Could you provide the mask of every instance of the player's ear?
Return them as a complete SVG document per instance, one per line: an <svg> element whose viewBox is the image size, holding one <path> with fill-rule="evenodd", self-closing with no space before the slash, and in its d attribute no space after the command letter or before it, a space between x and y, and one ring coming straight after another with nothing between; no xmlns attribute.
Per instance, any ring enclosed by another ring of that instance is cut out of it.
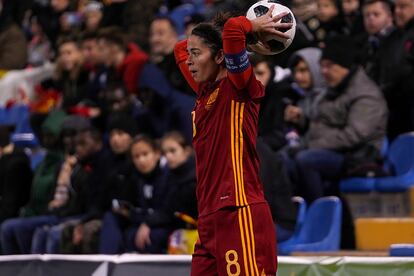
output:
<svg viewBox="0 0 414 276"><path fill-rule="evenodd" d="M223 49L220 49L217 53L215 57L215 62L218 64L222 64L224 60L224 53Z"/></svg>

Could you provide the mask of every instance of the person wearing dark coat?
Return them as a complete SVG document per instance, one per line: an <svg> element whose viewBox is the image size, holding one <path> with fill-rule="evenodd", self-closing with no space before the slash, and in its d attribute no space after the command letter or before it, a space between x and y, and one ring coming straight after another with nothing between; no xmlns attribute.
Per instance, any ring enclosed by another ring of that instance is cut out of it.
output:
<svg viewBox="0 0 414 276"><path fill-rule="evenodd" d="M150 228L145 222L147 217L153 213L164 208L165 202L165 196L168 192L167 180L168 169L160 163L160 152L159 147L156 142L147 136L143 135L139 135L134 140L131 146L131 155L133 165L127 168L128 171L122 172L120 179L125 186L124 190L131 193L125 198L113 199L112 204L112 211L106 212L103 218L100 236L99 253L106 254L117 254L125 252L137 251L141 253L161 253L166 251L166 247L169 230L163 227Z"/></svg>
<svg viewBox="0 0 414 276"><path fill-rule="evenodd" d="M195 160L191 146L188 143L182 133L176 131L172 131L163 136L161 144L162 151L166 159L169 170L169 174L167 180L167 184L169 187L169 191L165 198L166 203L163 209L147 217L146 222L150 227L160 226L164 226L174 230L180 228L195 228L198 215L196 195L196 181Z"/></svg>
<svg viewBox="0 0 414 276"><path fill-rule="evenodd" d="M29 159L23 150L17 148L10 142L10 138L12 127L2 125L4 126L0 126L0 224L7 219L19 216L20 208L25 204L26 204L30 196L30 192L32 179L32 173Z"/></svg>

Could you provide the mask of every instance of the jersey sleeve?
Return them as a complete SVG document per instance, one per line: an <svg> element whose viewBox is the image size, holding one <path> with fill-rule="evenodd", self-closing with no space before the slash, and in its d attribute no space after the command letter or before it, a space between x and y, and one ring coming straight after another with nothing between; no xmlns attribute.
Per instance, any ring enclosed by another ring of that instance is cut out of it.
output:
<svg viewBox="0 0 414 276"><path fill-rule="evenodd" d="M251 83L257 81L254 75L249 59L246 47L246 35L252 32L252 26L250 21L244 16L240 16L238 17L234 17L229 19L224 26L223 33L223 45L226 65L228 72L228 76L235 87L239 90L244 89L248 89L249 93L252 98L259 98L264 96L264 89L258 84Z"/></svg>
<svg viewBox="0 0 414 276"><path fill-rule="evenodd" d="M190 86L195 92L196 93L198 93L199 89L199 87L192 77L190 72L186 63L187 57L188 59L187 44L187 40L182 40L175 45L174 52L176 62L179 67L181 71L181 72Z"/></svg>

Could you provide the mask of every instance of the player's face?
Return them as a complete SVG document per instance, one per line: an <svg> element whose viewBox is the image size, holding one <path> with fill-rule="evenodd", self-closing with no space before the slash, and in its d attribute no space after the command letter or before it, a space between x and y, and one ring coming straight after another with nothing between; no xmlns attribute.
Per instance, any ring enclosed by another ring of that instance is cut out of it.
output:
<svg viewBox="0 0 414 276"><path fill-rule="evenodd" d="M150 145L145 142L141 141L141 142L136 143L132 146L131 151L132 159L135 166L137 170L143 174L149 174L155 169L160 158L160 154L159 152L154 150Z"/></svg>
<svg viewBox="0 0 414 276"><path fill-rule="evenodd" d="M163 153L167 160L168 166L169 168L174 169L178 167L184 163L187 159L189 154L188 155L188 150L187 150L179 144L176 140L167 138L163 140L162 145L162 149Z"/></svg>
<svg viewBox="0 0 414 276"><path fill-rule="evenodd" d="M404 27L408 22L410 20L414 17L414 0L396 0L395 3L395 19L396 25L400 28Z"/></svg>
<svg viewBox="0 0 414 276"><path fill-rule="evenodd" d="M363 15L364 25L367 32L372 35L378 33L385 28L391 25L393 20L391 12L387 10L383 3L379 2L376 2L371 4L367 4L363 9Z"/></svg>
<svg viewBox="0 0 414 276"><path fill-rule="evenodd" d="M298 63L294 68L294 77L295 81L302 89L309 90L312 86L312 78L311 73L305 61L302 60L298 62Z"/></svg>
<svg viewBox="0 0 414 276"><path fill-rule="evenodd" d="M220 65L212 55L210 48L203 42L201 38L195 35L191 35L188 39L187 49L189 54L188 58L186 62L188 66L192 76L195 82L200 83L208 81L215 81L216 78L220 70Z"/></svg>
<svg viewBox="0 0 414 276"><path fill-rule="evenodd" d="M332 62L331 60L323 59L321 61L321 72L325 79L328 86L333 88L340 84L344 78L348 75L349 71L350 70L337 64Z"/></svg>

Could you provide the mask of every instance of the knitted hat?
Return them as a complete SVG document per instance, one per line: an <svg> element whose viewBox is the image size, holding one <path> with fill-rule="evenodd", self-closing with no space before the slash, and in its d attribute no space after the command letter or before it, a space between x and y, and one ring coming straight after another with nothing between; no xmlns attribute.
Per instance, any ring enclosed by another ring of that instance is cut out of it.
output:
<svg viewBox="0 0 414 276"><path fill-rule="evenodd" d="M325 46L322 50L321 60L326 59L331 61L336 64L349 69L354 65L357 50L352 38L345 36L339 35L328 38L325 42Z"/></svg>
<svg viewBox="0 0 414 276"><path fill-rule="evenodd" d="M115 129L120 130L127 133L132 137L133 137L138 133L137 124L135 120L130 116L126 114L122 113L116 113L110 117L108 124L108 131L110 132Z"/></svg>

